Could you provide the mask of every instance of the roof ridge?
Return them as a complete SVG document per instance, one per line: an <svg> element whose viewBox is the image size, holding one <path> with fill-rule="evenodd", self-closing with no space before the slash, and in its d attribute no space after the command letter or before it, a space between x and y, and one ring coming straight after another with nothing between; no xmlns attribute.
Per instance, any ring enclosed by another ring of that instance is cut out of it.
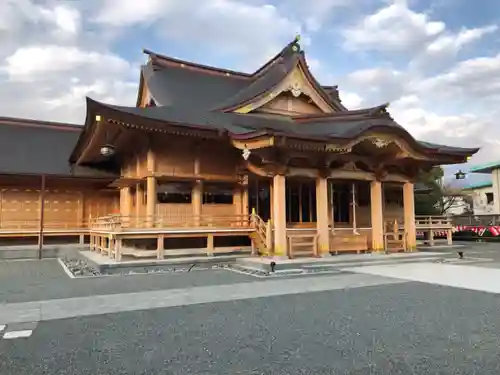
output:
<svg viewBox="0 0 500 375"><path fill-rule="evenodd" d="M252 73L252 77L257 77L263 75L273 65L282 58L283 58L285 54L292 52L292 53L300 51L300 44L299 46L300 35L296 35L296 37L290 42L281 50L273 57L255 71Z"/></svg>
<svg viewBox="0 0 500 375"><path fill-rule="evenodd" d="M54 128L68 130L81 130L83 129L82 125L75 124L41 120L21 118L9 117L0 117L0 125L28 126L35 127Z"/></svg>
<svg viewBox="0 0 500 375"><path fill-rule="evenodd" d="M251 78L252 75L248 73L232 70L230 69L220 68L204 64L201 64L190 61L179 59L156 53L147 49L143 49L143 53L149 55L153 63L158 62L164 61L175 65L183 65L203 71L204 70L225 75L231 75L243 78Z"/></svg>
<svg viewBox="0 0 500 375"><path fill-rule="evenodd" d="M255 77L249 84L237 92L231 97L226 99L224 102L220 103L213 109L221 111L228 111L245 105L262 96L281 82L293 69L297 65L298 60L296 55L291 55L289 60L281 59L279 60L268 69L260 75ZM251 93L251 95L244 95L241 99L241 95ZM254 90L257 86L258 90ZM266 85L262 86L263 82Z"/></svg>

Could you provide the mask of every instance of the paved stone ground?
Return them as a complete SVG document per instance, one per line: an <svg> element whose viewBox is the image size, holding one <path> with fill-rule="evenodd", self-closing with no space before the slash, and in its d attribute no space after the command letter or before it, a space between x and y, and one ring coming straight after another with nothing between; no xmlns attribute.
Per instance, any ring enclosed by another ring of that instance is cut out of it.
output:
<svg viewBox="0 0 500 375"><path fill-rule="evenodd" d="M500 371L499 351L500 341L500 300L496 294L353 273L273 280L259 279L222 270L198 271L185 274L140 275L70 280L56 261L39 262L0 262L0 311L17 302L53 299L62 305L82 300L65 298L89 296L89 300L103 298L102 309L94 305L91 315L46 321L42 316L32 322L0 322L0 331L11 332L7 337L30 331L26 338L0 339L0 374L90 374L94 375L137 374L346 374L358 375L423 374L458 375L464 374L498 375ZM464 249L466 256L483 259L472 267L500 268L500 245L467 243ZM149 297L157 308L123 312L116 304L145 302ZM200 288L182 289L202 286L219 292L220 296L200 305L205 295ZM289 294L298 284L307 285L309 281L319 287L313 292ZM81 306L76 303L71 307L61 306L62 311L88 312L90 303ZM269 287L281 289L280 295L261 297ZM180 302L162 304L169 293ZM358 282L356 288L343 289L354 281ZM242 287L248 295L239 300ZM137 295L115 294L145 292Z"/></svg>
<svg viewBox="0 0 500 375"><path fill-rule="evenodd" d="M37 261L0 261L0 304L7 303L46 300L50 299L137 292L152 290L159 290L208 285L216 285L255 281L253 277L230 272L225 270L199 271L194 270L188 273L157 274L147 275L115 276L109 276L80 279L69 279L56 259Z"/></svg>
<svg viewBox="0 0 500 375"><path fill-rule="evenodd" d="M215 303L42 322L28 339L0 340L0 362L2 374L90 374L94 375L139 374L327 374L391 375L466 374L497 375L500 371L498 348L500 344L500 303L496 295L417 283L400 284L353 289Z"/></svg>

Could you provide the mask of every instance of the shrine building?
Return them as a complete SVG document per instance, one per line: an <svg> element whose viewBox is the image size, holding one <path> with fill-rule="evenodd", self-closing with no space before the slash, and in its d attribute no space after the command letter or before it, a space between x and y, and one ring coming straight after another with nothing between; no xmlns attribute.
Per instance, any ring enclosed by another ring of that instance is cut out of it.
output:
<svg viewBox="0 0 500 375"><path fill-rule="evenodd" d="M387 104L351 111L343 105L337 87L321 85L311 73L297 38L253 73L238 72L175 59L146 50L148 61L142 66L136 105L128 107L108 104L87 98L85 124L81 126L0 117L0 240L41 239L46 241L74 237L89 243L92 250L104 253L116 260L136 258L249 253L279 257L322 256L343 251L415 250L418 221L414 211L414 182L418 173L438 165L465 163L479 148L460 148L418 141L390 116Z"/></svg>

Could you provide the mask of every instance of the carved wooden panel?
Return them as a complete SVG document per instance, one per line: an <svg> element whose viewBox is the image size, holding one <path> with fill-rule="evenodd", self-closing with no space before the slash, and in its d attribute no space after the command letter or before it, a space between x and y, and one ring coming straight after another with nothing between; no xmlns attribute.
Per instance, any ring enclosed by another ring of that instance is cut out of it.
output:
<svg viewBox="0 0 500 375"><path fill-rule="evenodd" d="M324 113L321 109L309 100L309 98L304 95L298 97L294 97L291 93L285 92L277 96L275 99L274 99L259 108L259 112L281 113L285 114L288 113L292 115L305 114L309 114Z"/></svg>

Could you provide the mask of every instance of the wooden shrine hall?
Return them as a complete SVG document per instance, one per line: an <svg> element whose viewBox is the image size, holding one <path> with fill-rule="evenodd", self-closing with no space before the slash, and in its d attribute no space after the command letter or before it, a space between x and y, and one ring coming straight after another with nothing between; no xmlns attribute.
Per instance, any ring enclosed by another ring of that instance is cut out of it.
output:
<svg viewBox="0 0 500 375"><path fill-rule="evenodd" d="M428 223L414 216L414 180L418 173L438 165L463 163L479 149L452 147L417 141L389 115L386 104L371 108L349 110L342 104L337 87L321 85L310 72L297 37L254 73L244 73L183 61L147 51L148 60L141 70L136 106L130 107L102 103L88 98L85 125L81 126L0 117L0 240L15 240L44 237L46 241L77 236L94 250L121 261L129 257L158 257L244 253L277 256L321 256L342 251L415 251L417 225L445 225L451 235L451 225L430 217Z"/></svg>

